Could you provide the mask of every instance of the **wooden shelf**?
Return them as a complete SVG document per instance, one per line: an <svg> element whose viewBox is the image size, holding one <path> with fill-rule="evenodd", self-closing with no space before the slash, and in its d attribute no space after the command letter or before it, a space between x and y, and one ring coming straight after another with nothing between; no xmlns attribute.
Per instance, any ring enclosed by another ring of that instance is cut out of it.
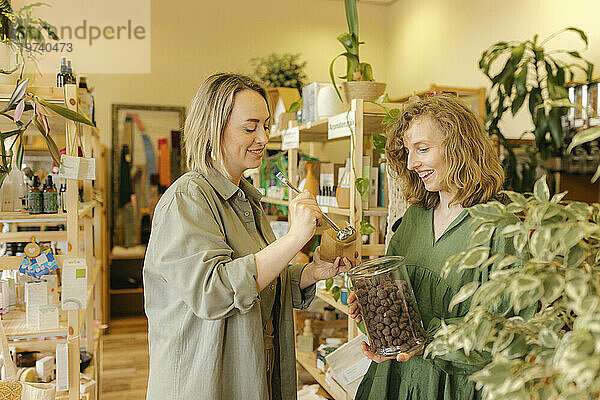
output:
<svg viewBox="0 0 600 400"><path fill-rule="evenodd" d="M21 263L24 257L25 256L2 256L0 259L0 270L10 270L19 269ZM63 262L66 256L64 255L54 255L59 267L62 267Z"/></svg>
<svg viewBox="0 0 600 400"><path fill-rule="evenodd" d="M42 330L38 330L27 326L26 319L26 314L24 311L14 310L16 311L11 311L3 317L3 323L8 340L21 339L46 338L57 337L65 338L68 333L68 328L65 321L59 321L59 329Z"/></svg>
<svg viewBox="0 0 600 400"><path fill-rule="evenodd" d="M86 319L85 316L86 312L91 311L94 307L93 300L94 302L94 289L101 270L101 265L99 261L95 261L95 265L92 269L90 276L92 280L88 279L87 297L86 308L79 310L80 314L79 319L79 331L81 332L84 323ZM89 266L88 271L89 273Z"/></svg>
<svg viewBox="0 0 600 400"><path fill-rule="evenodd" d="M109 293L112 294L116 295L123 294L142 294L143 292L143 288L139 287L141 288L121 289L110 289Z"/></svg>
<svg viewBox="0 0 600 400"><path fill-rule="evenodd" d="M65 95L64 94L64 87L44 86L28 86L27 91L39 96L50 102L60 103L64 104ZM0 97L0 102L8 102L10 96L13 92L16 87L15 85L2 84L0 87L0 93L3 93Z"/></svg>
<svg viewBox="0 0 600 400"><path fill-rule="evenodd" d="M324 301L338 310L347 315L348 315L348 306L343 304L339 301L335 301L331 294L323 290L316 290L316 297L317 297Z"/></svg>
<svg viewBox="0 0 600 400"><path fill-rule="evenodd" d="M0 242L30 242L33 236L37 242L63 241L67 241L67 231L63 230L64 231L32 231L12 232L0 233Z"/></svg>
<svg viewBox="0 0 600 400"><path fill-rule="evenodd" d="M98 206L98 202L94 201L90 201L82 204L81 203L79 204L78 215L79 218L91 218L92 216L92 211L94 207Z"/></svg>
<svg viewBox="0 0 600 400"><path fill-rule="evenodd" d="M306 142L315 141L327 141L328 123L328 119L323 119L315 122L303 124L298 125L300 132L300 141L308 141ZM269 139L270 142L282 142L282 131L273 131L270 136Z"/></svg>
<svg viewBox="0 0 600 400"><path fill-rule="evenodd" d="M36 222L62 222L66 221L66 213L61 212L54 214L30 214L26 212L0 212L0 222L14 223L35 221Z"/></svg>
<svg viewBox="0 0 600 400"><path fill-rule="evenodd" d="M280 205L284 206L288 206L289 205L289 201L288 200L278 199L267 197L263 197L261 200L262 202L272 204Z"/></svg>
<svg viewBox="0 0 600 400"><path fill-rule="evenodd" d="M146 251L146 245L139 245L129 248L118 246L113 247L110 258L112 260L125 260L144 259Z"/></svg>
<svg viewBox="0 0 600 400"><path fill-rule="evenodd" d="M30 214L26 212L0 212L0 222L12 223L29 222L66 222L67 218L67 214L62 212L51 214ZM97 201L93 201L85 203L79 203L79 218L91 217L93 208L99 205Z"/></svg>
<svg viewBox="0 0 600 400"><path fill-rule="evenodd" d="M335 396L330 387L327 383L325 379L325 374L316 368L316 359L314 353L307 353L296 352L296 359L299 364L312 376L319 384L333 399L338 400L347 400L344 398L340 398Z"/></svg>
<svg viewBox="0 0 600 400"><path fill-rule="evenodd" d="M388 212L388 209L383 207L373 207L375 208L363 209L363 216L387 216ZM350 209L348 208L329 207L325 206L326 207L321 207L323 211L329 214L348 216L350 215Z"/></svg>
<svg viewBox="0 0 600 400"><path fill-rule="evenodd" d="M362 246L362 255L365 256L371 256L380 257L385 255L385 244L368 244Z"/></svg>

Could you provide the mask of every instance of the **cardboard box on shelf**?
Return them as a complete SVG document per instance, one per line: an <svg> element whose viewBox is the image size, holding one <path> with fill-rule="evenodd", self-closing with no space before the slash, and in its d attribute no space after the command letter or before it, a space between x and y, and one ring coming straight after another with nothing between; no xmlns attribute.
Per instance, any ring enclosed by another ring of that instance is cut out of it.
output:
<svg viewBox="0 0 600 400"><path fill-rule="evenodd" d="M366 336L361 334L348 342L329 354L325 357L329 368L329 373L341 387L343 387L350 397L354 398L359 385L363 377L366 373L370 365L370 360L364 356L360 347L360 343L367 340Z"/></svg>

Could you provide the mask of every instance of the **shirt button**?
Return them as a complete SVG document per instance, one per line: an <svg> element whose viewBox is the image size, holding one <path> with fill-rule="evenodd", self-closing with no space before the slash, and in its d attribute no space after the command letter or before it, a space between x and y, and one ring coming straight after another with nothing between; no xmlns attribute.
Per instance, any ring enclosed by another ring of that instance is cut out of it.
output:
<svg viewBox="0 0 600 400"><path fill-rule="evenodd" d="M247 211L243 214L247 217L250 215L250 212Z"/></svg>
<svg viewBox="0 0 600 400"><path fill-rule="evenodd" d="M271 284L270 288L272 289L270 290L275 290L275 285L273 284Z"/></svg>

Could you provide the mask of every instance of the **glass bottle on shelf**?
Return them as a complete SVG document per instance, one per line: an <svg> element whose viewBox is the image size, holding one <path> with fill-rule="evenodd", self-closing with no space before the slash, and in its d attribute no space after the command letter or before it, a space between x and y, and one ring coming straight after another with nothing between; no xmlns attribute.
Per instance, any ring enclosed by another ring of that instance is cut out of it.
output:
<svg viewBox="0 0 600 400"><path fill-rule="evenodd" d="M48 175L46 182L44 186L43 195L43 207L44 213L58 213L58 193L55 186L53 182L52 175Z"/></svg>
<svg viewBox="0 0 600 400"><path fill-rule="evenodd" d="M28 210L30 214L39 214L43 213L43 195L39 188L40 183L37 175L34 175L32 185L29 190L28 195Z"/></svg>

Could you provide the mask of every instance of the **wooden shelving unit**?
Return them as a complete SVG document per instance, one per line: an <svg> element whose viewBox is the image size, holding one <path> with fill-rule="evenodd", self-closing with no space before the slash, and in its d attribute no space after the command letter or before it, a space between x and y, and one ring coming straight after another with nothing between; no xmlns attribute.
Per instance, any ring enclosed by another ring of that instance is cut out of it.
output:
<svg viewBox="0 0 600 400"><path fill-rule="evenodd" d="M58 329L38 330L27 327L25 312L17 310L11 311L5 315L3 320L9 341L20 350L39 350L52 351L58 343L67 343L69 356L69 391L57 393L57 399L79 400L92 398L87 394L80 396L80 348L92 353L93 359L88 371L99 386L98 368L100 355L97 350L100 332L95 328L95 321L104 321L103 300L108 255L106 247L107 239L105 203L106 171L106 154L95 129L87 126L78 127L76 123L57 117L50 117L52 133L65 131L67 155L77 156L80 142L84 157L93 157L96 161L96 180L83 180L83 205L79 201L79 180L67 179L66 213L33 215L23 212L0 212L0 222L9 224L10 232L0 233L0 242L29 242L33 237L37 241L67 241L68 254L55 256L60 268L66 258L84 258L88 269L87 309L66 311L66 319L60 319ZM44 87L29 87L28 90L52 102L77 111L77 86L66 84L64 88ZM66 225L66 231L36 231L16 232L19 225L33 226ZM18 269L23 256L0 257L0 269ZM7 102L14 87L0 85L0 102ZM99 395L96 388L94 399Z"/></svg>
<svg viewBox="0 0 600 400"><path fill-rule="evenodd" d="M340 398L336 396L327 383L325 379L325 374L315 367L316 359L314 353L305 354L297 352L296 355L297 362L308 372L309 372L324 390L335 400L347 400L344 398Z"/></svg>
<svg viewBox="0 0 600 400"><path fill-rule="evenodd" d="M355 123L351 136L340 137L333 139L328 139L329 120L325 119L311 123L298 125L300 143L319 143L325 146L330 142L347 143L348 154L354 167L351 172L351 183L350 208L328 207L322 207L322 211L328 214L348 219L349 223L358 229L364 216L377 229L370 237L370 244L363 245L358 239L356 250L360 258L382 256L385 252L385 245L379 242L379 228L383 225L379 219L388 217L388 208L376 207L363 208L359 193L354 184L357 178L361 178L363 169L363 155L369 155L372 162L375 161L374 150L370 140L363 140L374 134L383 132L382 122L385 115L385 108L359 99L352 101L351 108L349 112L353 114ZM297 360L335 400L347 400L337 398L325 381L325 375L316 368L314 354L297 353ZM297 186L298 182L298 149L289 149L288 154L288 177L293 184ZM318 290L316 296L343 313L348 315L348 307L337 301L327 292ZM348 318L348 340L358 335L358 329L354 321ZM262 201L266 203L287 206L290 201L263 197ZM282 132L272 132L269 141L277 143L282 141ZM382 104L386 109L399 108L400 104ZM369 144L363 146L365 142Z"/></svg>

